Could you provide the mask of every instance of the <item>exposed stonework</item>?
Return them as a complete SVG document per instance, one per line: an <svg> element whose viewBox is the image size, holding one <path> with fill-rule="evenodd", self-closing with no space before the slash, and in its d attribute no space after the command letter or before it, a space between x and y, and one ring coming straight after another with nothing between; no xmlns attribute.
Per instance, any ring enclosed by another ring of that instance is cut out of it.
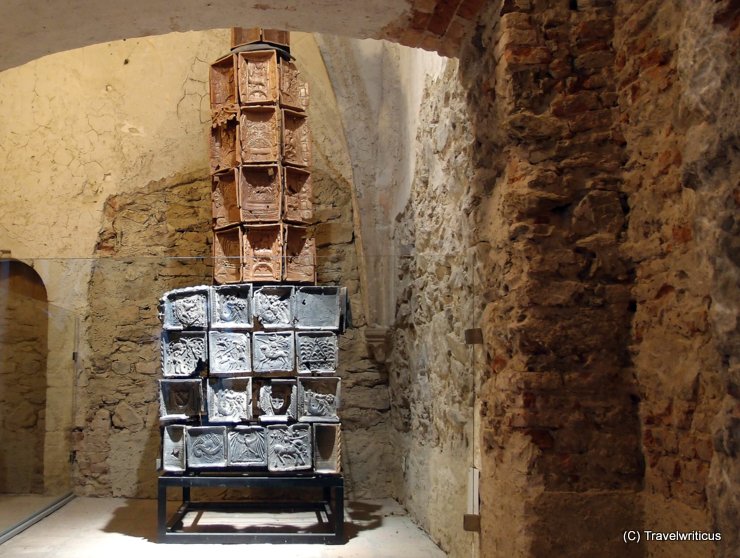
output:
<svg viewBox="0 0 740 558"><path fill-rule="evenodd" d="M631 209L627 248L637 265L634 293L636 304L631 346L642 399L641 412L645 458L645 524L647 528L716 531L722 532L721 555L731 556L737 549L738 489L726 481L738 473L732 415L739 416L736 388L733 396L732 362L737 360L737 268L729 255L736 229L738 154L730 146L737 143L738 119L737 10L724 3L703 2L690 6L675 2L620 2L616 37L620 117L629 158L625 168L625 184ZM648 546L649 556L697 556L697 545L662 545L656 542ZM710 462L714 470L713 506L707 503Z"/></svg>
<svg viewBox="0 0 740 558"><path fill-rule="evenodd" d="M187 175L146 185L137 192L112 196L106 203L103 224L96 249L99 258L93 267L88 290L90 312L83 326L88 347L78 383L78 412L75 420L74 445L76 459L74 471L78 492L87 495L139 496L153 497L156 492L156 476L153 472L159 446L158 380L160 323L157 317L157 294L178 287L202 284L210 279L210 183L205 174Z"/></svg>
<svg viewBox="0 0 740 558"><path fill-rule="evenodd" d="M450 61L444 74L427 84L427 93L422 100L419 120L422 124L418 132L416 170L407 206L398 218L394 236L398 279L395 323L390 335L392 345L388 366L390 371L394 444L402 461L402 475L396 495L426 531L452 556L467 556L474 536L462 531L462 516L466 513L468 469L474 465L475 447L474 413L476 366L473 349L464 342L464 329L475 327L480 296L474 278L475 229L470 226L471 213L476 202L473 196L471 161L473 141L464 93L457 78L457 61Z"/></svg>
<svg viewBox="0 0 740 558"><path fill-rule="evenodd" d="M17 261L1 260L0 265L0 377L0 447L3 453L0 462L0 493L42 493L44 489L44 447L46 431L46 400L47 344L49 306L46 300L46 293L38 277L29 266Z"/></svg>
<svg viewBox="0 0 740 558"><path fill-rule="evenodd" d="M481 321L488 355L481 388L482 554L496 556L622 556L643 554L640 546L624 546L620 536L626 525L641 525L638 494L642 478L636 391L626 346L630 328L632 267L629 256L621 251L628 216L620 170L624 155L613 84L612 11L608 3L537 3L509 1L490 4L472 47L463 55L462 68L477 140L475 193L481 200L474 222L481 234L477 261L484 311Z"/></svg>

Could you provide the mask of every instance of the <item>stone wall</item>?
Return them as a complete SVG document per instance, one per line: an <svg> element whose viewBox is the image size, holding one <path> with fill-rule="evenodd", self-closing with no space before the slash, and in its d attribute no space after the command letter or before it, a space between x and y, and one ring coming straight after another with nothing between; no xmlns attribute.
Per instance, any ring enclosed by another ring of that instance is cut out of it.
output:
<svg viewBox="0 0 740 558"><path fill-rule="evenodd" d="M642 547L622 544L623 529L641 525L639 496L643 472L639 440L638 393L627 347L634 304L630 301L634 265L622 248L631 214L620 170L626 157L616 107L611 40L614 18L609 2L530 2L526 0L491 4L461 64L476 139L474 195L480 199L473 225L480 231L477 260L484 310L481 322L488 354L480 391L482 516L481 552L485 556L642 556Z"/></svg>
<svg viewBox="0 0 740 558"><path fill-rule="evenodd" d="M475 399L477 364L472 348L465 344L464 330L477 326L480 294L474 281L475 230L470 221L475 200L473 196L471 160L473 142L464 91L459 83L456 60L450 60L442 76L428 79L418 118L420 123L416 144L415 172L407 205L396 221L394 236L396 259L397 294L395 323L389 334L392 346L389 362L394 442L402 463L402 475L396 495L426 531L452 556L468 556L474 536L462 530L462 517L466 513L468 472L475 462Z"/></svg>
<svg viewBox="0 0 740 558"><path fill-rule="evenodd" d="M645 527L655 529L720 531L723 537L718 554L730 556L737 550L738 488L728 480L737 474L738 413L737 372L738 271L732 255L738 228L733 213L737 212L738 54L738 9L727 2L700 2L689 5L679 2L620 2L616 38L620 118L626 143L625 185L631 210L627 247L636 264L635 307L631 344L642 401L643 446L646 460L645 485ZM695 556L710 549L691 544L653 544L647 548L650 556ZM711 466L713 485L708 484Z"/></svg>

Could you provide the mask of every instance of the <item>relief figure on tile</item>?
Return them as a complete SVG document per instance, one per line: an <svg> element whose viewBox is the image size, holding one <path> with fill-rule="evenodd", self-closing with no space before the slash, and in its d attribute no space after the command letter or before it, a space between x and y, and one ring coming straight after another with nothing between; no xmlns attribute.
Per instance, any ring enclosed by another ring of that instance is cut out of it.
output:
<svg viewBox="0 0 740 558"><path fill-rule="evenodd" d="M182 337L167 344L166 349L167 357L165 374L179 376L190 375L198 368L198 362L205 359L205 340L201 338Z"/></svg>
<svg viewBox="0 0 740 558"><path fill-rule="evenodd" d="M289 427L284 429L269 430L270 441L269 448L269 460L272 468L288 469L308 466L310 463L310 443L308 430L300 430Z"/></svg>
<svg viewBox="0 0 740 558"><path fill-rule="evenodd" d="M280 324L287 324L290 319L290 308L289 310L290 299L282 299L280 295L258 292L255 296L254 300L255 306L255 313L263 325Z"/></svg>
<svg viewBox="0 0 740 558"><path fill-rule="evenodd" d="M233 294L220 295L217 302L217 311L218 321L225 323L238 323L243 324L249 322L248 305L248 301Z"/></svg>
<svg viewBox="0 0 740 558"><path fill-rule="evenodd" d="M227 333L219 334L215 334L211 331L212 348L215 367L219 372L229 372L249 370L249 337L244 334L231 334Z"/></svg>
<svg viewBox="0 0 740 558"><path fill-rule="evenodd" d="M177 299L172 302L172 310L174 318L178 320L185 327L206 327L206 300L204 295L193 295Z"/></svg>
<svg viewBox="0 0 740 558"><path fill-rule="evenodd" d="M245 417L247 405L247 394L244 392L240 392L230 389L223 389L219 391L215 391L213 396L215 400L214 408L215 412L213 418L220 418L238 421Z"/></svg>
<svg viewBox="0 0 740 558"><path fill-rule="evenodd" d="M266 460L267 449L263 431L253 430L245 432L231 432L229 435L229 458L232 463L264 463Z"/></svg>
<svg viewBox="0 0 740 558"><path fill-rule="evenodd" d="M336 415L335 403L336 397L332 394L317 393L309 390L304 391L305 412L310 416L331 417Z"/></svg>
<svg viewBox="0 0 740 558"><path fill-rule="evenodd" d="M290 338L272 334L266 338L259 338L257 341L260 351L259 366L262 370L291 368L290 358L291 354L290 347Z"/></svg>
<svg viewBox="0 0 740 558"><path fill-rule="evenodd" d="M191 438L192 448L191 454L204 462L216 462L221 459L224 453L223 440L223 436L213 433L203 433L194 438Z"/></svg>

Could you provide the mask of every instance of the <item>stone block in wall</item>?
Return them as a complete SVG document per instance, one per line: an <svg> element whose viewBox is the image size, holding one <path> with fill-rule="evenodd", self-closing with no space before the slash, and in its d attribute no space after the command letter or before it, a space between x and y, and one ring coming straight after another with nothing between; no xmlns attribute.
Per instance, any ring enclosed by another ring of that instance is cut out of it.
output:
<svg viewBox="0 0 740 558"><path fill-rule="evenodd" d="M295 358L294 335L293 331L263 331L261 332L255 332L253 336L253 369L255 373L294 372L295 368Z"/></svg>
<svg viewBox="0 0 740 558"><path fill-rule="evenodd" d="M282 229L280 225L254 225L246 228L243 239L244 249L243 277L245 281L280 281L282 277Z"/></svg>
<svg viewBox="0 0 740 558"><path fill-rule="evenodd" d="M238 227L227 229L214 231L214 281L219 284L241 282L242 278L242 230Z"/></svg>
<svg viewBox="0 0 740 558"><path fill-rule="evenodd" d="M341 428L339 424L334 424L314 423L313 428L314 458L314 470L318 473L332 474L341 472Z"/></svg>
<svg viewBox="0 0 740 558"><path fill-rule="evenodd" d="M340 325L340 319L343 303L343 292L340 287L330 286L304 286L296 289L294 299L295 329L315 329L338 330Z"/></svg>
<svg viewBox="0 0 740 558"><path fill-rule="evenodd" d="M266 431L264 427L258 426L237 426L228 431L227 437L228 441L228 449L227 453L228 463L229 467L267 467L267 454Z"/></svg>
<svg viewBox="0 0 740 558"><path fill-rule="evenodd" d="M162 371L164 377L185 377L193 375L205 368L208 356L207 349L206 332L188 331L171 331L163 330L161 338L161 353Z"/></svg>
<svg viewBox="0 0 740 558"><path fill-rule="evenodd" d="M285 471L308 470L312 465L312 432L311 425L305 424L294 424L289 426L283 425L271 425L267 427L268 445L268 471Z"/></svg>
<svg viewBox="0 0 740 558"><path fill-rule="evenodd" d="M298 379L298 390L297 413L299 422L339 422L337 411L340 405L340 396L341 382L338 377L324 378L307 377Z"/></svg>
<svg viewBox="0 0 740 558"><path fill-rule="evenodd" d="M209 75L209 86L212 117L214 121L220 121L236 113L237 107L237 92L236 69L235 61L233 55L229 54L218 60L210 66Z"/></svg>
<svg viewBox="0 0 740 558"><path fill-rule="evenodd" d="M265 107L256 107L242 108L239 117L239 123L238 132L240 149L239 154L239 162L246 165L278 162L280 154L280 137L279 112L274 108L267 106Z"/></svg>
<svg viewBox="0 0 740 558"><path fill-rule="evenodd" d="M182 425L169 425L164 428L162 446L162 467L165 472L184 472L186 469L186 458L185 427Z"/></svg>
<svg viewBox="0 0 740 558"><path fill-rule="evenodd" d="M338 362L338 348L337 337L333 332L323 331L303 331L296 333L296 346L297 368L299 374L329 374L336 373Z"/></svg>
<svg viewBox="0 0 740 558"><path fill-rule="evenodd" d="M186 427L186 444L187 464L188 468L224 468L227 464L226 426L194 426L192 427Z"/></svg>
<svg viewBox="0 0 740 558"><path fill-rule="evenodd" d="M283 163L287 165L293 165L299 167L308 167L311 163L311 153L310 136L307 115L299 112L283 109L282 116Z"/></svg>
<svg viewBox="0 0 740 558"><path fill-rule="evenodd" d="M252 382L253 396L253 416L263 423L280 422L286 422L290 419L296 420L297 383L292 379L266 379L254 378Z"/></svg>
<svg viewBox="0 0 740 558"><path fill-rule="evenodd" d="M254 317L264 329L283 329L292 327L294 322L293 313L293 307L294 287L287 285L276 285L272 286L264 286L255 290L253 299L254 311Z"/></svg>
<svg viewBox="0 0 740 558"><path fill-rule="evenodd" d="M290 167L284 167L284 193L283 216L286 221L300 223L310 223L313 219L312 185L311 174L305 169Z"/></svg>
<svg viewBox="0 0 740 558"><path fill-rule="evenodd" d="M276 53L273 49L263 51L255 51L241 52L237 54L238 80L238 86L239 102L243 105L258 105L275 104L278 100L278 70Z"/></svg>
<svg viewBox="0 0 740 558"><path fill-rule="evenodd" d="M209 304L211 316L210 323L210 328L247 329L252 329L252 307L251 303L252 293L252 284L241 284L237 285L215 286L210 289L210 299Z"/></svg>
<svg viewBox="0 0 740 558"><path fill-rule="evenodd" d="M204 329L208 326L208 303L209 293L207 287L193 287L191 288L175 289L164 294L161 300L163 328L167 330Z"/></svg>
<svg viewBox="0 0 740 558"><path fill-rule="evenodd" d="M207 388L207 396L208 420L212 423L237 423L248 420L252 417L251 407L252 389L250 377L232 377L230 378L209 378Z"/></svg>
<svg viewBox="0 0 740 558"><path fill-rule="evenodd" d="M213 330L209 332L209 374L216 376L248 373L252 371L251 358L251 342L250 334L245 332L221 331Z"/></svg>
<svg viewBox="0 0 740 558"><path fill-rule="evenodd" d="M232 226L239 223L241 219L238 197L237 179L236 172L231 169L212 176L212 216L214 228L222 228Z"/></svg>
<svg viewBox="0 0 740 558"><path fill-rule="evenodd" d="M210 136L209 155L210 169L211 173L215 173L228 170L234 168L237 164L239 152L239 146L238 129L236 117L212 125Z"/></svg>
<svg viewBox="0 0 740 558"><path fill-rule="evenodd" d="M286 225L284 228L285 235L284 244L284 254L285 260L284 275L284 279L288 281L315 283L316 271L316 255L315 240L311 230L305 227Z"/></svg>
<svg viewBox="0 0 740 558"><path fill-rule="evenodd" d="M300 74L295 64L284 59L280 64L280 106L299 111L307 111L309 103L309 93L308 84L300 78Z"/></svg>
<svg viewBox="0 0 740 558"><path fill-rule="evenodd" d="M282 211L282 180L279 165L250 165L239 168L239 199L241 220L248 223L271 222L279 221Z"/></svg>
<svg viewBox="0 0 740 558"><path fill-rule="evenodd" d="M164 421L171 420L185 420L199 417L203 412L202 383L200 379L161 379L159 383L159 393L160 419Z"/></svg>

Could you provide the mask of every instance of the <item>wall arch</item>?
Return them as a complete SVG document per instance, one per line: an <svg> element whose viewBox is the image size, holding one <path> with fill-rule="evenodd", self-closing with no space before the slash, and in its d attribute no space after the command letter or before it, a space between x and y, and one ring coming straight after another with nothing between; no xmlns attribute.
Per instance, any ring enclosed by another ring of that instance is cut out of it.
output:
<svg viewBox="0 0 740 558"><path fill-rule="evenodd" d="M84 0L51 4L42 0L13 3L0 18L0 71L52 53L116 40L185 31L258 26L341 35L357 38L387 39L408 46L420 47L447 55L456 55L463 37L473 28L480 7L486 3L476 0L450 3L446 1L422 2L407 0L378 0L370 3L360 0L340 0L293 2L282 0L241 2L236 0L184 0L175 4L161 0L134 0L124 3L107 0Z"/></svg>

